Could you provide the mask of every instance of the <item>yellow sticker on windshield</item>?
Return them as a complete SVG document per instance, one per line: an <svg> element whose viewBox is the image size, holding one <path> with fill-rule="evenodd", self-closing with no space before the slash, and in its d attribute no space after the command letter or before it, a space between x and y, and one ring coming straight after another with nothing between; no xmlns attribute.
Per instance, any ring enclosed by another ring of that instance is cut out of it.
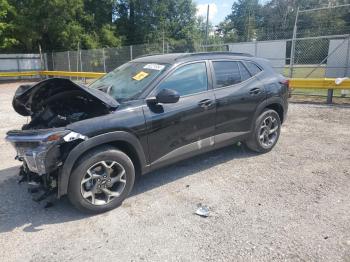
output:
<svg viewBox="0 0 350 262"><path fill-rule="evenodd" d="M147 77L149 74L146 72L142 71L140 72L133 77L132 78L137 81L140 81Z"/></svg>

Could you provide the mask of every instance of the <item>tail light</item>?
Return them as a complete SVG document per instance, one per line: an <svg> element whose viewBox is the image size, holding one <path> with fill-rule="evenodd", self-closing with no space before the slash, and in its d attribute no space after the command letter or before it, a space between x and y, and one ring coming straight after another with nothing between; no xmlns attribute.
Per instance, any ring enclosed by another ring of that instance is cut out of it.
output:
<svg viewBox="0 0 350 262"><path fill-rule="evenodd" d="M288 79L284 79L279 82L279 83L284 86L288 89L289 97L291 97L292 91L291 85L290 84L290 80Z"/></svg>

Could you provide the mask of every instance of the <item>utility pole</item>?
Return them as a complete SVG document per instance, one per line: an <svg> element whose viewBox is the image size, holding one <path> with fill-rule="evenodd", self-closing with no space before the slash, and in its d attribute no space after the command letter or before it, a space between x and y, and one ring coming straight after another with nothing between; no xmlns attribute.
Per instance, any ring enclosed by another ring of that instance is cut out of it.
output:
<svg viewBox="0 0 350 262"><path fill-rule="evenodd" d="M207 10L207 14L206 29L205 42L206 48L207 50L208 43L209 23L209 17L210 9L210 5L208 4Z"/></svg>
<svg viewBox="0 0 350 262"><path fill-rule="evenodd" d="M295 49L297 33L297 26L299 15L299 7L298 7L296 15L294 27L293 31L292 44L291 48L290 63L290 68L289 77L292 78L293 76L293 70L295 59Z"/></svg>

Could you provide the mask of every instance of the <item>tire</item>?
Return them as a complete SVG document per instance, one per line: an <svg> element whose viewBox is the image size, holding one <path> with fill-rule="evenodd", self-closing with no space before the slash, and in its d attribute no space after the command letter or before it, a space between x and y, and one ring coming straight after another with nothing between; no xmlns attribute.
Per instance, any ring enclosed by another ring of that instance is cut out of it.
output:
<svg viewBox="0 0 350 262"><path fill-rule="evenodd" d="M277 143L280 135L281 127L281 121L279 116L277 112L271 109L265 109L256 120L254 126L253 131L249 139L245 143L246 147L251 150L255 152L262 153L266 153L272 150ZM265 124L269 122L270 119L274 125L270 128ZM269 133L275 130L276 129L273 135ZM265 136L269 134L268 137ZM264 136L264 138L260 137Z"/></svg>
<svg viewBox="0 0 350 262"><path fill-rule="evenodd" d="M75 207L81 211L94 214L101 213L111 210L121 205L132 189L135 181L135 171L134 166L130 158L123 152L113 147L105 146L93 150L87 153L79 160L71 174L68 187L68 197L70 201Z"/></svg>

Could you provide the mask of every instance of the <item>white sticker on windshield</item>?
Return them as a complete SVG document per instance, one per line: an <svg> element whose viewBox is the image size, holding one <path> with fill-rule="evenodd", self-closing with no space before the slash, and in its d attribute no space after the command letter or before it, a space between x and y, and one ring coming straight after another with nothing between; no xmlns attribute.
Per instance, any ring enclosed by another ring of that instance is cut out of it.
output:
<svg viewBox="0 0 350 262"><path fill-rule="evenodd" d="M144 66L144 69L156 70L159 71L163 70L165 66L164 65L154 64L146 64L148 65Z"/></svg>

